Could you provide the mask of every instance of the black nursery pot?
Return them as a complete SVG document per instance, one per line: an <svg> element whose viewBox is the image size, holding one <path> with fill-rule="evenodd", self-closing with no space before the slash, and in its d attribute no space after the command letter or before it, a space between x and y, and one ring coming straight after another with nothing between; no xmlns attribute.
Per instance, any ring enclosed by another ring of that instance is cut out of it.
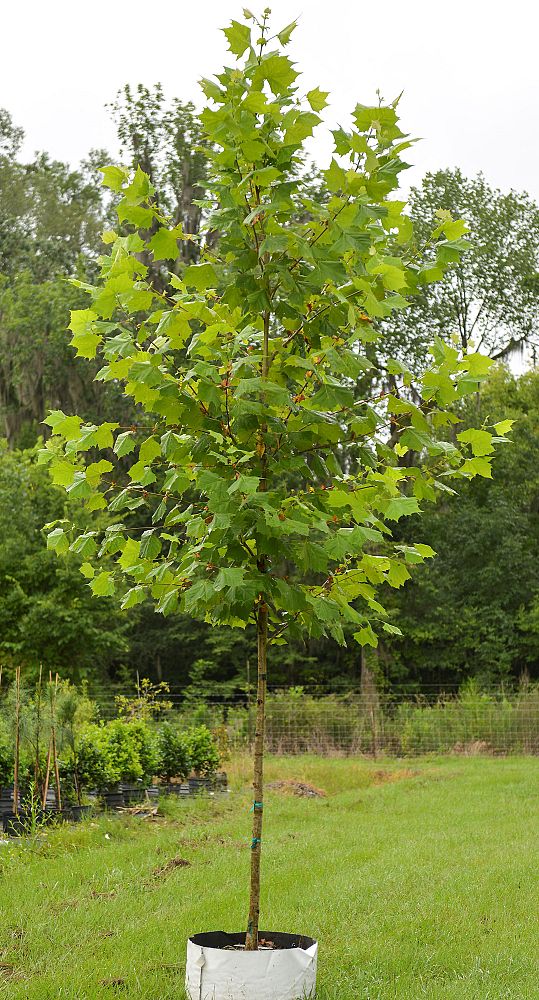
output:
<svg viewBox="0 0 539 1000"><path fill-rule="evenodd" d="M102 794L102 798L106 808L111 810L121 808L125 805L123 792L119 791L119 787L106 789Z"/></svg>
<svg viewBox="0 0 539 1000"><path fill-rule="evenodd" d="M123 782L119 784L119 790L123 797L123 804L126 806L142 803L146 798L145 788L139 784L133 784Z"/></svg>
<svg viewBox="0 0 539 1000"><path fill-rule="evenodd" d="M67 808L66 811L71 822L78 822L92 815L94 810L92 805L75 805Z"/></svg>
<svg viewBox="0 0 539 1000"><path fill-rule="evenodd" d="M17 814L9 813L4 813L2 817L3 832L10 836L23 836L28 835L32 828L33 822L37 823L38 827L58 822L67 822L70 818L69 810L58 810L48 809L44 811L40 809L33 817L31 813L21 811Z"/></svg>

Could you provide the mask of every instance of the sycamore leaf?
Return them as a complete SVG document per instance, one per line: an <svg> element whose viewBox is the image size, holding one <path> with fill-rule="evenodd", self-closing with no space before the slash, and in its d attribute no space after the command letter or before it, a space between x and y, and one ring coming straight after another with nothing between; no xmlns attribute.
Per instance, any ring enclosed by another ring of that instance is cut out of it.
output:
<svg viewBox="0 0 539 1000"><path fill-rule="evenodd" d="M244 583L244 569L239 567L232 567L228 568L222 568L219 572L214 583L214 589L218 592L226 588L230 593L231 600L238 589L239 591Z"/></svg>
<svg viewBox="0 0 539 1000"><path fill-rule="evenodd" d="M491 464L488 458L482 457L476 457L466 460L460 467L459 471L464 476L468 478L472 478L479 474L480 477L492 479L492 475Z"/></svg>
<svg viewBox="0 0 539 1000"><path fill-rule="evenodd" d="M392 560L387 573L387 580L391 587L400 588L407 580L411 578L411 575L405 564L401 562Z"/></svg>
<svg viewBox="0 0 539 1000"><path fill-rule="evenodd" d="M126 431L117 436L114 446L114 451L117 456L121 457L134 451L136 444L136 442L132 431Z"/></svg>
<svg viewBox="0 0 539 1000"><path fill-rule="evenodd" d="M371 626L368 625L352 635L353 637L361 646L369 645L375 648L378 646L378 639Z"/></svg>
<svg viewBox="0 0 539 1000"><path fill-rule="evenodd" d="M89 585L94 596L112 596L115 592L115 583L111 572L106 571L102 571L95 577L91 581Z"/></svg>
<svg viewBox="0 0 539 1000"><path fill-rule="evenodd" d="M249 46L251 42L251 31L248 25L243 24L233 19L228 28L222 29L229 43L229 50L239 58Z"/></svg>
<svg viewBox="0 0 539 1000"><path fill-rule="evenodd" d="M408 516L419 511L418 499L414 497L406 497L402 496L390 500L384 510L384 517L388 520L393 520L398 521L403 516Z"/></svg>
<svg viewBox="0 0 539 1000"><path fill-rule="evenodd" d="M327 98L330 92L323 92L318 87L308 92L306 96L311 108L316 112L322 111L328 105Z"/></svg>
<svg viewBox="0 0 539 1000"><path fill-rule="evenodd" d="M494 363L493 359L477 353L465 355L459 367L468 371L471 376L484 376Z"/></svg>
<svg viewBox="0 0 539 1000"><path fill-rule="evenodd" d="M262 60L258 72L260 76L268 82L273 93L278 96L286 92L291 85L297 78L299 74L293 68L293 64L286 56L275 54L271 54Z"/></svg>
<svg viewBox="0 0 539 1000"><path fill-rule="evenodd" d="M69 548L69 540L65 532L61 527L57 527L47 535L47 549L55 552L59 555L66 553Z"/></svg>
<svg viewBox="0 0 539 1000"><path fill-rule="evenodd" d="M70 462L54 458L50 464L50 473L52 481L55 485L66 487L72 484L76 471L75 466Z"/></svg>
<svg viewBox="0 0 539 1000"><path fill-rule="evenodd" d="M487 431L476 429L469 429L458 434L457 437L460 442L470 444L474 456L484 456L492 454L494 450L494 446L492 443L492 435Z"/></svg>
<svg viewBox="0 0 539 1000"><path fill-rule="evenodd" d="M110 165L100 168L100 171L103 175L103 185L115 192L120 192L123 186L127 181L129 177L129 170L126 168L113 165Z"/></svg>
<svg viewBox="0 0 539 1000"><path fill-rule="evenodd" d="M198 291L203 291L209 288L215 288L219 282L213 265L210 263L193 264L186 268L183 276L186 285L194 288Z"/></svg>
<svg viewBox="0 0 539 1000"><path fill-rule="evenodd" d="M153 252L154 260L175 260L179 255L178 241L179 235L178 230L170 230L162 226L155 234L148 245L148 249Z"/></svg>
<svg viewBox="0 0 539 1000"><path fill-rule="evenodd" d="M46 424L52 428L53 434L61 435L68 441L74 440L79 437L82 420L77 416L66 416L62 411L58 410L50 413L42 422Z"/></svg>
<svg viewBox="0 0 539 1000"><path fill-rule="evenodd" d="M123 598L122 597L121 606L122 610L126 610L143 602L146 596L144 587L134 587L127 591Z"/></svg>
<svg viewBox="0 0 539 1000"><path fill-rule="evenodd" d="M159 537L152 529L142 532L140 543L140 558L144 559L153 560L157 558L161 550L161 543Z"/></svg>
<svg viewBox="0 0 539 1000"><path fill-rule="evenodd" d="M254 171L251 178L254 184L259 187L269 186L281 175L281 171L276 168L271 166L267 166Z"/></svg>
<svg viewBox="0 0 539 1000"><path fill-rule="evenodd" d="M281 30L277 35L281 45L286 46L289 42L291 38L293 32L297 26L297 21L295 20Z"/></svg>
<svg viewBox="0 0 539 1000"><path fill-rule="evenodd" d="M76 349L76 356L91 359L95 358L97 350L103 339L101 335L88 331L78 334L74 334L70 342L71 346Z"/></svg>
<svg viewBox="0 0 539 1000"><path fill-rule="evenodd" d="M512 419L508 419L497 422L494 426L495 431L498 435L503 436L510 432L515 421Z"/></svg>

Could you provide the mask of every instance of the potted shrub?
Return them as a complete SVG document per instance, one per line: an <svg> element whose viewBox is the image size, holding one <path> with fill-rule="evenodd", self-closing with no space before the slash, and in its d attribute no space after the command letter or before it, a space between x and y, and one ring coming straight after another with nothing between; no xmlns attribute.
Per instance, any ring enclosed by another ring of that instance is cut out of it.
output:
<svg viewBox="0 0 539 1000"><path fill-rule="evenodd" d="M185 782L192 770L191 759L185 732L180 731L169 722L165 722L159 728L156 739L156 753L157 759L156 772L157 776L164 785L166 791L173 792L182 790L181 784L173 782L173 778L180 782Z"/></svg>
<svg viewBox="0 0 539 1000"><path fill-rule="evenodd" d="M75 765L77 773L80 791L88 793L93 792L104 795L111 784L119 779L111 769L107 745L103 727L95 723L86 725L82 730L77 744Z"/></svg>
<svg viewBox="0 0 539 1000"><path fill-rule="evenodd" d="M136 732L134 723L116 719L107 723L101 730L107 757L109 773L109 784L105 796L108 805L128 805L140 802L144 799L144 769L139 755L140 737L140 732Z"/></svg>
<svg viewBox="0 0 539 1000"><path fill-rule="evenodd" d="M185 735L193 775L189 779L189 789L191 793L207 788L214 787L215 783L214 779L220 762L220 754L212 735L207 726L201 725L188 730Z"/></svg>
<svg viewBox="0 0 539 1000"><path fill-rule="evenodd" d="M355 107L351 128L334 131L335 154L323 176L324 196L317 197L304 173L304 144L318 124L327 96L317 88L302 96L295 67L284 51L295 25L271 35L267 11L260 21L246 10L244 23L232 22L225 34L238 65L201 84L210 105L202 114L210 178L205 230L200 240L163 216L148 176L116 166L104 168L105 182L118 194L122 232L107 232L100 281L89 292L88 308L72 313L72 343L80 356L103 357L98 379L116 381L147 415L140 433L108 423L96 428L57 410L46 419L53 432L44 452L59 483L94 509L107 509L111 519L98 554L82 567L94 595L107 597L120 589L124 609L152 596L163 615L180 611L215 625L256 629L258 657L257 714L253 758L253 819L249 908L243 932L196 934L188 944L187 991L192 998L290 1000L314 991L317 945L311 937L259 930L265 707L268 651L289 638L327 636L344 643L344 626L352 626L357 643L376 645L378 633L399 631L386 615L379 590L404 584L413 565L434 554L427 545L403 545L392 537L392 526L460 477L488 476L493 443L510 424L448 435L444 429L459 418L450 408L476 389L488 370L489 359L439 340L413 373L385 353L380 322L406 306L406 296L440 277L460 256L466 226L441 212L426 246L418 246L403 202L395 198L404 150L410 144L398 127L396 104ZM67 521L49 524L48 545L59 553L85 544ZM179 240L187 242L198 262L176 268ZM93 449L86 465L78 457Z"/></svg>

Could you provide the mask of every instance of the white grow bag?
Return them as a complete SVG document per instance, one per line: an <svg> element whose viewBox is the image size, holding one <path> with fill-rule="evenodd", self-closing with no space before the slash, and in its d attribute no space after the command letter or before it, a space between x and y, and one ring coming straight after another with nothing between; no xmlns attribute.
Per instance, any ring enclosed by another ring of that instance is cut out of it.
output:
<svg viewBox="0 0 539 1000"><path fill-rule="evenodd" d="M228 934L219 931L199 934L189 938L187 948L186 991L190 1000L306 1000L315 996L317 957L318 944L313 939L302 936L263 931L259 932L260 939L271 940L280 947L273 949L263 949L256 951L233 950L233 946L244 942L245 934Z"/></svg>

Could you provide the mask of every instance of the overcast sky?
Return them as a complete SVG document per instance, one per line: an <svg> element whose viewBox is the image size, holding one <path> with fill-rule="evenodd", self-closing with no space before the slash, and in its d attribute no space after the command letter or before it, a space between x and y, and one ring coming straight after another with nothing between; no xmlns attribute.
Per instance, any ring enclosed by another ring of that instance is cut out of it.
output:
<svg viewBox="0 0 539 1000"><path fill-rule="evenodd" d="M504 189L527 190L539 200L538 55L539 8L535 0L455 0L451 3L421 0L274 0L272 22L277 30L300 14L300 22L289 50L305 77L298 83L307 90L316 85L331 92L331 103L325 114L329 126L344 122L356 102L372 103L377 87L388 100L404 90L401 108L403 130L424 138L410 153L415 165L409 179L416 182L426 170L459 165L469 175L482 170L490 182ZM90 148L104 147L116 153L115 134L104 106L125 82L163 83L167 94L201 104L196 79L218 72L224 61L231 61L220 27L241 16L242 5L228 0L55 0L26 0L15 3L1 2L2 55L0 62L0 102L26 130L25 155L42 148L75 164ZM321 128L313 151L322 166L330 148ZM258 13L264 4L247 3Z"/></svg>

